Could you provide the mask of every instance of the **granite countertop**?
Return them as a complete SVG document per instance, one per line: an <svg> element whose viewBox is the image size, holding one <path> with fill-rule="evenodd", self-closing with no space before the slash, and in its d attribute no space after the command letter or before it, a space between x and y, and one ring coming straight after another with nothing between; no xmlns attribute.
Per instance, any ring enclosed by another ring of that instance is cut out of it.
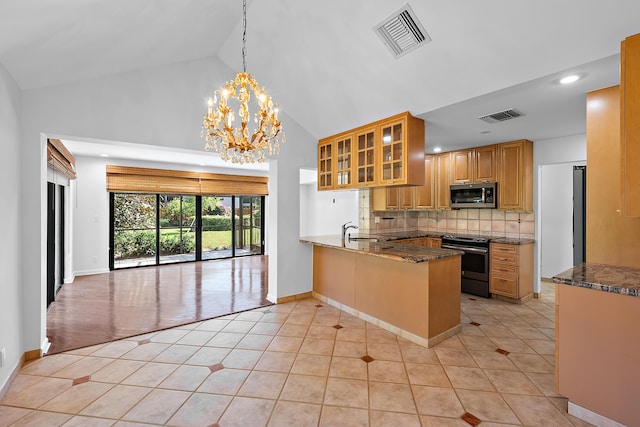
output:
<svg viewBox="0 0 640 427"><path fill-rule="evenodd" d="M463 255L462 251L455 250L423 247L396 243L381 236L371 236L374 238L380 238L378 242L373 241L359 240L351 241L347 240L343 242L340 235L332 235L328 236L319 236L301 237L300 241L304 243L308 243L320 246L339 249L392 259L412 263L421 263L452 256ZM361 238L370 236L358 235L357 237Z"/></svg>
<svg viewBox="0 0 640 427"><path fill-rule="evenodd" d="M555 283L563 284L593 289L601 291L633 296L640 297L640 269L636 268L615 266L603 264L591 263L584 263L563 272L553 277Z"/></svg>
<svg viewBox="0 0 640 427"><path fill-rule="evenodd" d="M536 239L524 238L508 238L504 237L506 238L490 238L490 242L495 243L504 244L517 245L521 245L525 244L534 243Z"/></svg>
<svg viewBox="0 0 640 427"><path fill-rule="evenodd" d="M461 234L453 233L449 233L438 231L412 230L411 231L391 232L377 232L372 234L373 237L377 237L390 241L414 238L431 237L442 237L446 235L451 235L455 236ZM515 245L520 245L534 243L536 239L527 238L497 237L483 236L489 238L490 242ZM465 236L469 236L469 234L462 234Z"/></svg>

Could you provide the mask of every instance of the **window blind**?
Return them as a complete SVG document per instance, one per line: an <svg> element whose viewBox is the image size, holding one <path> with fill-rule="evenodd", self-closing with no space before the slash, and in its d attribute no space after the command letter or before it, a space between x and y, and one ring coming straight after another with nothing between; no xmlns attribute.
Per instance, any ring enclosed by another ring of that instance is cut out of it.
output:
<svg viewBox="0 0 640 427"><path fill-rule="evenodd" d="M53 138L47 140L47 161L48 167L60 173L64 176L70 179L76 179L75 162L75 157L67 149L59 139L51 139Z"/></svg>
<svg viewBox="0 0 640 427"><path fill-rule="evenodd" d="M233 175L183 171L106 165L107 192L119 192L165 194L222 195L268 195L268 177Z"/></svg>

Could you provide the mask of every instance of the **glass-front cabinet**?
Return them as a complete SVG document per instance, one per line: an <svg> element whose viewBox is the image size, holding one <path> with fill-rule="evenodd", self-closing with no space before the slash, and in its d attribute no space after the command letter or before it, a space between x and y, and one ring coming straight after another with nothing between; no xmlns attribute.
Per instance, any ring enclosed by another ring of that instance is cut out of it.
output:
<svg viewBox="0 0 640 427"><path fill-rule="evenodd" d="M320 141L318 145L318 182L317 180L318 190L330 190L334 188L333 181L333 154L332 150L333 146L333 138L328 138Z"/></svg>
<svg viewBox="0 0 640 427"><path fill-rule="evenodd" d="M370 186L376 184L375 163L375 148L376 126L366 128L356 133L356 186L361 187Z"/></svg>
<svg viewBox="0 0 640 427"><path fill-rule="evenodd" d="M405 119L400 121L387 123L381 126L382 145L381 156L381 182L385 184L392 184L404 178L404 168L405 164L404 155L404 147L405 143L403 137L405 125Z"/></svg>
<svg viewBox="0 0 640 427"><path fill-rule="evenodd" d="M338 135L322 139L318 143L318 190L375 186L420 185L425 184L424 153L425 142L424 120L413 117L407 112L377 122L371 123Z"/></svg>
<svg viewBox="0 0 640 427"><path fill-rule="evenodd" d="M335 138L334 143L334 147L336 158L336 177L335 188L339 188L352 186L353 183L352 178L352 157L353 137L353 133L349 133Z"/></svg>

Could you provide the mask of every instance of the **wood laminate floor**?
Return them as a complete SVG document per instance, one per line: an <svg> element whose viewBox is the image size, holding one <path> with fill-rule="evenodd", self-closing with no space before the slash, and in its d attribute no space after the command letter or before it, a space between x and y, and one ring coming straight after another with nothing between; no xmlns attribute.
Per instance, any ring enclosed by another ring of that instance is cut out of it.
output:
<svg viewBox="0 0 640 427"><path fill-rule="evenodd" d="M268 263L266 256L252 256L232 259L196 262L121 270L101 274L77 277L74 282L64 285L47 311L47 336L51 344L48 354L52 354L142 334L260 307L271 305L267 298Z"/></svg>

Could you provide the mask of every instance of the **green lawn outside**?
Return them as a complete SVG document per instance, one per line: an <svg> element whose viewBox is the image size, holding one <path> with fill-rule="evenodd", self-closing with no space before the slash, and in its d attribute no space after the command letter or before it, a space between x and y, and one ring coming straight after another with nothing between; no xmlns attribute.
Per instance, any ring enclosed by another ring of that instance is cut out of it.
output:
<svg viewBox="0 0 640 427"><path fill-rule="evenodd" d="M231 231L204 231L202 244L203 250L227 249L231 248ZM171 229L169 230L162 230L162 234L171 235L179 235L179 229ZM195 241L195 232L183 232L183 234L188 234Z"/></svg>

